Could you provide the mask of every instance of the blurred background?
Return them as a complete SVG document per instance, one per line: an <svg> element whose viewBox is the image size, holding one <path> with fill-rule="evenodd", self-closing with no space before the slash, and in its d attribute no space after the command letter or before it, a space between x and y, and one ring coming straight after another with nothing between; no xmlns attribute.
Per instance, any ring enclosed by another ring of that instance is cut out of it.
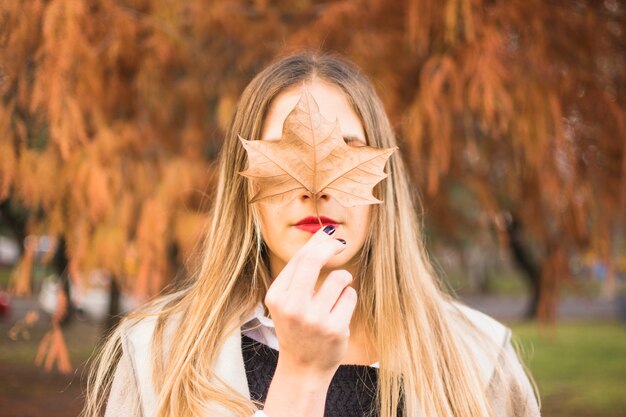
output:
<svg viewBox="0 0 626 417"><path fill-rule="evenodd" d="M357 63L372 80L382 98L398 136L401 151L422 200L426 242L443 283L467 303L512 327L523 347L523 357L537 381L542 397L544 416L626 416L626 4L620 0L523 0L358 0L350 1L186 0L10 0L0 4L0 405L0 416L69 416L79 414L87 360L119 316L183 277L197 259L196 244L206 222L216 180L215 165L224 131L244 86L265 65L280 56L304 50L338 53Z"/></svg>

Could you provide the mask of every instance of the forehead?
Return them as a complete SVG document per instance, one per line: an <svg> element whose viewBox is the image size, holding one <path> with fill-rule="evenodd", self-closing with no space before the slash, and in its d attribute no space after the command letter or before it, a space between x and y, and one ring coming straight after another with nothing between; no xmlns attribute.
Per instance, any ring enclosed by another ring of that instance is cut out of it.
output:
<svg viewBox="0 0 626 417"><path fill-rule="evenodd" d="M363 127L360 119L353 109L344 93L339 87L321 80L315 79L306 83L306 87L318 104L321 115L326 119L330 121L338 120L343 135L357 138L365 143L365 136ZM274 98L264 121L261 139L266 140L276 140L281 138L283 124L287 116L296 105L302 93L302 85L297 85L282 92Z"/></svg>

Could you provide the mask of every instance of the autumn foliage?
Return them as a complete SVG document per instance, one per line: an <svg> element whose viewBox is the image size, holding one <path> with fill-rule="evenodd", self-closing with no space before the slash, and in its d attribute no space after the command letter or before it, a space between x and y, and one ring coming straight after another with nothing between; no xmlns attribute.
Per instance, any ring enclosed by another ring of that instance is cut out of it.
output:
<svg viewBox="0 0 626 417"><path fill-rule="evenodd" d="M626 206L626 41L626 11L620 2L436 0L282 1L32 0L3 2L1 7L0 92L0 201L7 199L28 209L28 233L53 235L65 238L72 277L80 281L81 273L97 267L111 271L125 290L149 297L173 278L171 247L178 247L178 262L191 253L207 214L215 157L238 96L253 75L275 57L304 49L337 52L355 61L375 82L399 136L402 152L432 214L426 220L447 235L467 234L474 230L494 230L504 248L514 244L532 251L538 270L539 312L544 319L553 318L561 280L568 275L567 256L592 250L612 265L615 237L624 233ZM469 197L461 206L452 199L450 189L463 189Z"/></svg>
<svg viewBox="0 0 626 417"><path fill-rule="evenodd" d="M280 140L248 140L241 138L242 144L247 151L248 161L248 168L240 174L253 180L258 190L249 202L253 203L259 201L281 206L294 199L304 188L312 194L316 203L316 213L321 227L322 222L317 211L317 200L319 193L326 192L345 207L381 203L372 193L373 187L387 176L383 169L389 157L397 148L381 149L368 146L350 146L344 140L338 121L327 121L321 114L317 103L308 90L304 89L295 107L286 118Z"/></svg>

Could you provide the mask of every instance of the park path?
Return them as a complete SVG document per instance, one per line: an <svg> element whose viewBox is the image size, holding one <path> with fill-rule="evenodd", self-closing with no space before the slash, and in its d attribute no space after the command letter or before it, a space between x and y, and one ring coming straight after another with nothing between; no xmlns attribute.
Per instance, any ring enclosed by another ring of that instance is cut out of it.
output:
<svg viewBox="0 0 626 417"><path fill-rule="evenodd" d="M614 320L618 318L617 306L615 302L597 297L564 296L560 301L557 310L557 321L567 321L574 320L591 321ZM500 321L508 322L521 321L528 302L527 297L516 295L511 296L507 295L473 295L460 297L467 305L485 313Z"/></svg>
<svg viewBox="0 0 626 417"><path fill-rule="evenodd" d="M606 320L613 320L618 318L617 306L615 302L597 297L565 296L560 301L557 311L557 320L591 320L595 321ZM460 297L467 305L489 315L498 320L508 322L521 320L528 301L527 297L518 295L469 295ZM9 321L23 317L27 311L39 308L36 298L20 298L11 300L12 313Z"/></svg>

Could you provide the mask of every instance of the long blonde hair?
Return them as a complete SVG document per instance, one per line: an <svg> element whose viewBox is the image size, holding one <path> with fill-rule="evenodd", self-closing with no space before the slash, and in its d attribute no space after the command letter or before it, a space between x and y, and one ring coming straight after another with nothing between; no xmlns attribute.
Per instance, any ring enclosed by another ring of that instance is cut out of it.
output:
<svg viewBox="0 0 626 417"><path fill-rule="evenodd" d="M243 93L227 132L221 154L219 181L210 225L204 239L203 256L187 287L162 300L152 344L155 393L159 395L157 416L200 416L208 399L218 403L242 417L250 417L256 408L252 401L217 382L212 367L226 338L242 324L244 318L264 296L271 282L268 258L252 205L248 204L251 189L246 179L237 173L245 169L246 154L236 137L259 138L265 116L274 98L285 89L316 77L341 88L361 119L369 146L391 147L396 145L395 137L382 105L370 82L352 65L336 57L304 54L285 58L268 67L253 79ZM360 257L357 282L359 298L355 317L362 321L375 342L380 358L380 376L377 396L381 417L394 417L402 406L405 416L451 417L492 415L486 393L487 387L479 378L479 364L467 345L460 340L451 323L450 306L452 299L443 289L433 272L424 250L417 213L416 194L412 192L401 157L395 152L387 164L388 177L375 187L374 194L384 202L372 207L372 224ZM112 336L102 350L98 366L92 372L84 416L99 416L111 384L112 370L121 354L120 341L123 325ZM185 317L177 326L174 344L166 345L163 336L165 326L175 313ZM474 332L479 343L495 360L499 347L478 332ZM467 320L467 332L475 331Z"/></svg>

